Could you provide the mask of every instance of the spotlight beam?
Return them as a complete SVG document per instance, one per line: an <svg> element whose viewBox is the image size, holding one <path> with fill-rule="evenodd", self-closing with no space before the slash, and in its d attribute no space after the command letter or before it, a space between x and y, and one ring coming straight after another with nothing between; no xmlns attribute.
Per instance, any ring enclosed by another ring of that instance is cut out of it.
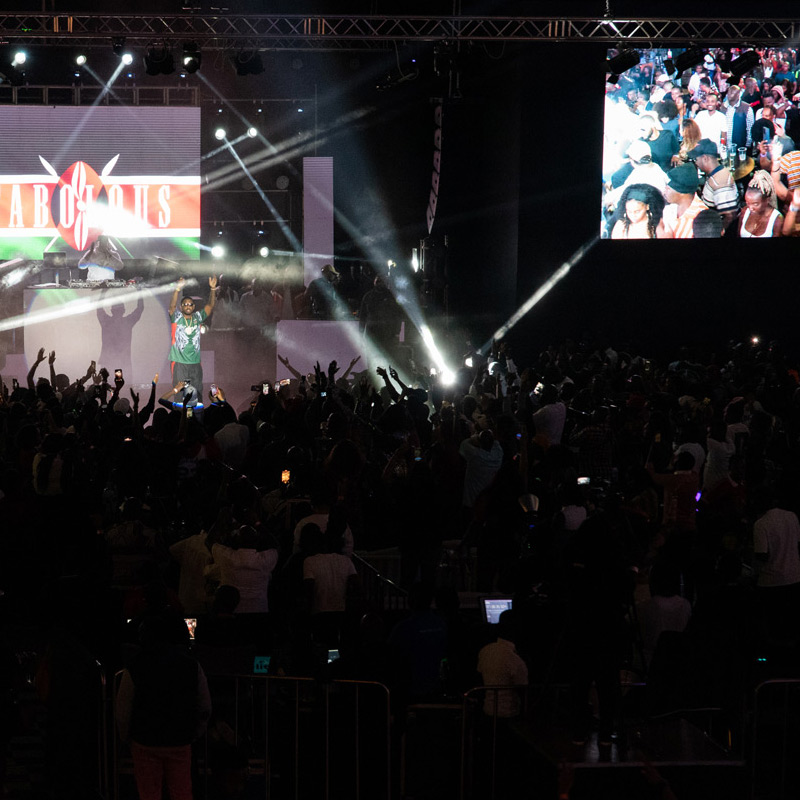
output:
<svg viewBox="0 0 800 800"><path fill-rule="evenodd" d="M88 64L84 64L81 68L87 73L99 84L103 87L102 90L87 108L87 112L69 135L60 149L55 159L57 163L64 154L70 151L74 144L78 139L83 129L88 122L94 109L99 106L108 93L115 99L120 100L111 88L113 84L124 68L124 64L120 60L111 76L105 83Z"/></svg>
<svg viewBox="0 0 800 800"><path fill-rule="evenodd" d="M569 273L573 266L579 262L599 240L599 235L580 246L571 257L556 270L512 316L512 317L495 332L490 340L482 345L478 352L484 355L488 353L493 341L501 339L523 318Z"/></svg>
<svg viewBox="0 0 800 800"><path fill-rule="evenodd" d="M242 170L251 182L255 190L263 201L292 246L299 250L302 250L302 245L286 223L279 215L274 205L260 186L237 153L231 143L227 142L226 143L231 153L238 163Z"/></svg>
<svg viewBox="0 0 800 800"><path fill-rule="evenodd" d="M0 321L0 332L23 327L28 327L43 323L91 312L101 308L106 308L130 300L135 300L156 294L168 294L174 291L174 287L170 284L154 288L138 289L121 293L116 293L109 297L94 300L89 298L78 298L65 304L60 307L21 315Z"/></svg>

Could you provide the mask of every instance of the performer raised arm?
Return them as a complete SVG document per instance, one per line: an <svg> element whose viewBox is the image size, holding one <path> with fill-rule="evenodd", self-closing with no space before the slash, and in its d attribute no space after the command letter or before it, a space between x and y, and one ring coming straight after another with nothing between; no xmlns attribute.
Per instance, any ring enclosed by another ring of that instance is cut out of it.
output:
<svg viewBox="0 0 800 800"><path fill-rule="evenodd" d="M213 275L209 277L210 291L208 300L203 310L197 311L194 299L184 294L178 309L178 297L185 283L185 278L180 278L170 301L169 312L173 333L169 357L172 367L172 382L174 386L182 382L190 383L197 391L197 398L203 398L203 379L200 346L201 325L212 313L216 300L217 277Z"/></svg>

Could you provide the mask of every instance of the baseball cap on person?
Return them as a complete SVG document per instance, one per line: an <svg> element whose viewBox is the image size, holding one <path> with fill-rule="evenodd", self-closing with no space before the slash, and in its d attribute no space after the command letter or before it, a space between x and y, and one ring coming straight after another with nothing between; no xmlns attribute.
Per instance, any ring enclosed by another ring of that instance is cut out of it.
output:
<svg viewBox="0 0 800 800"><path fill-rule="evenodd" d="M699 183L696 167L692 164L684 164L671 169L667 174L667 185L675 191L682 194L691 194L695 192Z"/></svg>
<svg viewBox="0 0 800 800"><path fill-rule="evenodd" d="M626 155L633 161L639 163L651 159L651 149L649 144L641 140L636 140L631 143L626 152Z"/></svg>
<svg viewBox="0 0 800 800"><path fill-rule="evenodd" d="M326 264L321 268L322 273L334 275L338 278L339 274L338 270L330 264Z"/></svg>
<svg viewBox="0 0 800 800"><path fill-rule="evenodd" d="M704 62L706 65L710 65L715 63L715 60L713 56L707 53L704 57Z"/></svg>
<svg viewBox="0 0 800 800"><path fill-rule="evenodd" d="M707 155L717 157L719 156L717 145L710 139L705 138L700 140L694 148L687 153L687 157L693 160L700 156Z"/></svg>

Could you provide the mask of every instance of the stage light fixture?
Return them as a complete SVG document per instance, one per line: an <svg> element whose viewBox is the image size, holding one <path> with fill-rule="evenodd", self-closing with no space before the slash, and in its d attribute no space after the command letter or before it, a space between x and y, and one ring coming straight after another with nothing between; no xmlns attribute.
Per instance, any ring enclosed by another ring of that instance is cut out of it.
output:
<svg viewBox="0 0 800 800"><path fill-rule="evenodd" d="M217 259L222 258L225 254L225 248L221 245L214 245L211 249L211 253L212 257Z"/></svg>
<svg viewBox="0 0 800 800"><path fill-rule="evenodd" d="M259 250L259 254L262 258L266 258L268 257L270 252L268 247L264 246L262 246Z"/></svg>
<svg viewBox="0 0 800 800"><path fill-rule="evenodd" d="M121 55L121 60L123 64L128 65L132 64L133 60L133 56L130 52L126 52Z"/></svg>
<svg viewBox="0 0 800 800"><path fill-rule="evenodd" d="M125 37L112 37L112 50L114 54L118 57L122 57L124 50L126 40Z"/></svg>
<svg viewBox="0 0 800 800"><path fill-rule="evenodd" d="M149 45L144 56L144 61L146 69L146 74L151 75L172 74L175 70L175 64L173 55L166 43Z"/></svg>
<svg viewBox="0 0 800 800"><path fill-rule="evenodd" d="M258 134L257 130L254 126L250 126L247 131L247 136L251 138L255 138Z"/></svg>
<svg viewBox="0 0 800 800"><path fill-rule="evenodd" d="M183 66L186 72L192 74L196 72L201 67L202 59L200 49L195 42L188 42L183 45L183 56L182 60Z"/></svg>
<svg viewBox="0 0 800 800"><path fill-rule="evenodd" d="M216 129L214 134L216 139L221 141L226 138L227 133L225 129L221 127Z"/></svg>
<svg viewBox="0 0 800 800"><path fill-rule="evenodd" d="M749 50L733 61L730 65L730 72L731 76L738 80L742 76L756 68L760 63L760 58L758 54L755 50Z"/></svg>
<svg viewBox="0 0 800 800"><path fill-rule="evenodd" d="M240 51L233 56L233 60L237 75L241 76L262 74L264 71L264 66L260 54L254 50L248 51Z"/></svg>
<svg viewBox="0 0 800 800"><path fill-rule="evenodd" d="M14 55L12 61L12 66L17 67L23 65L27 59L27 54L23 51L17 51Z"/></svg>
<svg viewBox="0 0 800 800"><path fill-rule="evenodd" d="M630 49L622 50L615 56L607 60L606 65L606 72L610 74L608 81L610 83L616 83L620 75L630 69L638 65L640 61L640 57L638 51Z"/></svg>
<svg viewBox="0 0 800 800"><path fill-rule="evenodd" d="M688 49L678 55L674 60L674 66L680 76L686 69L691 69L697 64L703 61L705 52L702 48L695 46Z"/></svg>
<svg viewBox="0 0 800 800"><path fill-rule="evenodd" d="M79 66L84 66L87 62L87 56L83 54L78 54L75 59L75 63Z"/></svg>

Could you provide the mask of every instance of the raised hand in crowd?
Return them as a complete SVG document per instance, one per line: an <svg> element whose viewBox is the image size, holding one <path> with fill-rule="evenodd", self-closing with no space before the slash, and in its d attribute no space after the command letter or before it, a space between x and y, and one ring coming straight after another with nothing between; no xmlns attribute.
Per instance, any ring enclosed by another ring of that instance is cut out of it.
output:
<svg viewBox="0 0 800 800"><path fill-rule="evenodd" d="M36 369L45 359L45 348L41 347L38 352L37 357L30 369L27 375L27 385L29 390L35 391L34 377Z"/></svg>
<svg viewBox="0 0 800 800"><path fill-rule="evenodd" d="M349 376L354 367L358 362L362 356L359 355L352 359L349 364L347 369L341 377L341 380L346 380Z"/></svg>
<svg viewBox="0 0 800 800"><path fill-rule="evenodd" d="M332 360L329 364L327 373L328 377L328 382L332 387L335 383L335 376L338 371L338 365L336 360Z"/></svg>

